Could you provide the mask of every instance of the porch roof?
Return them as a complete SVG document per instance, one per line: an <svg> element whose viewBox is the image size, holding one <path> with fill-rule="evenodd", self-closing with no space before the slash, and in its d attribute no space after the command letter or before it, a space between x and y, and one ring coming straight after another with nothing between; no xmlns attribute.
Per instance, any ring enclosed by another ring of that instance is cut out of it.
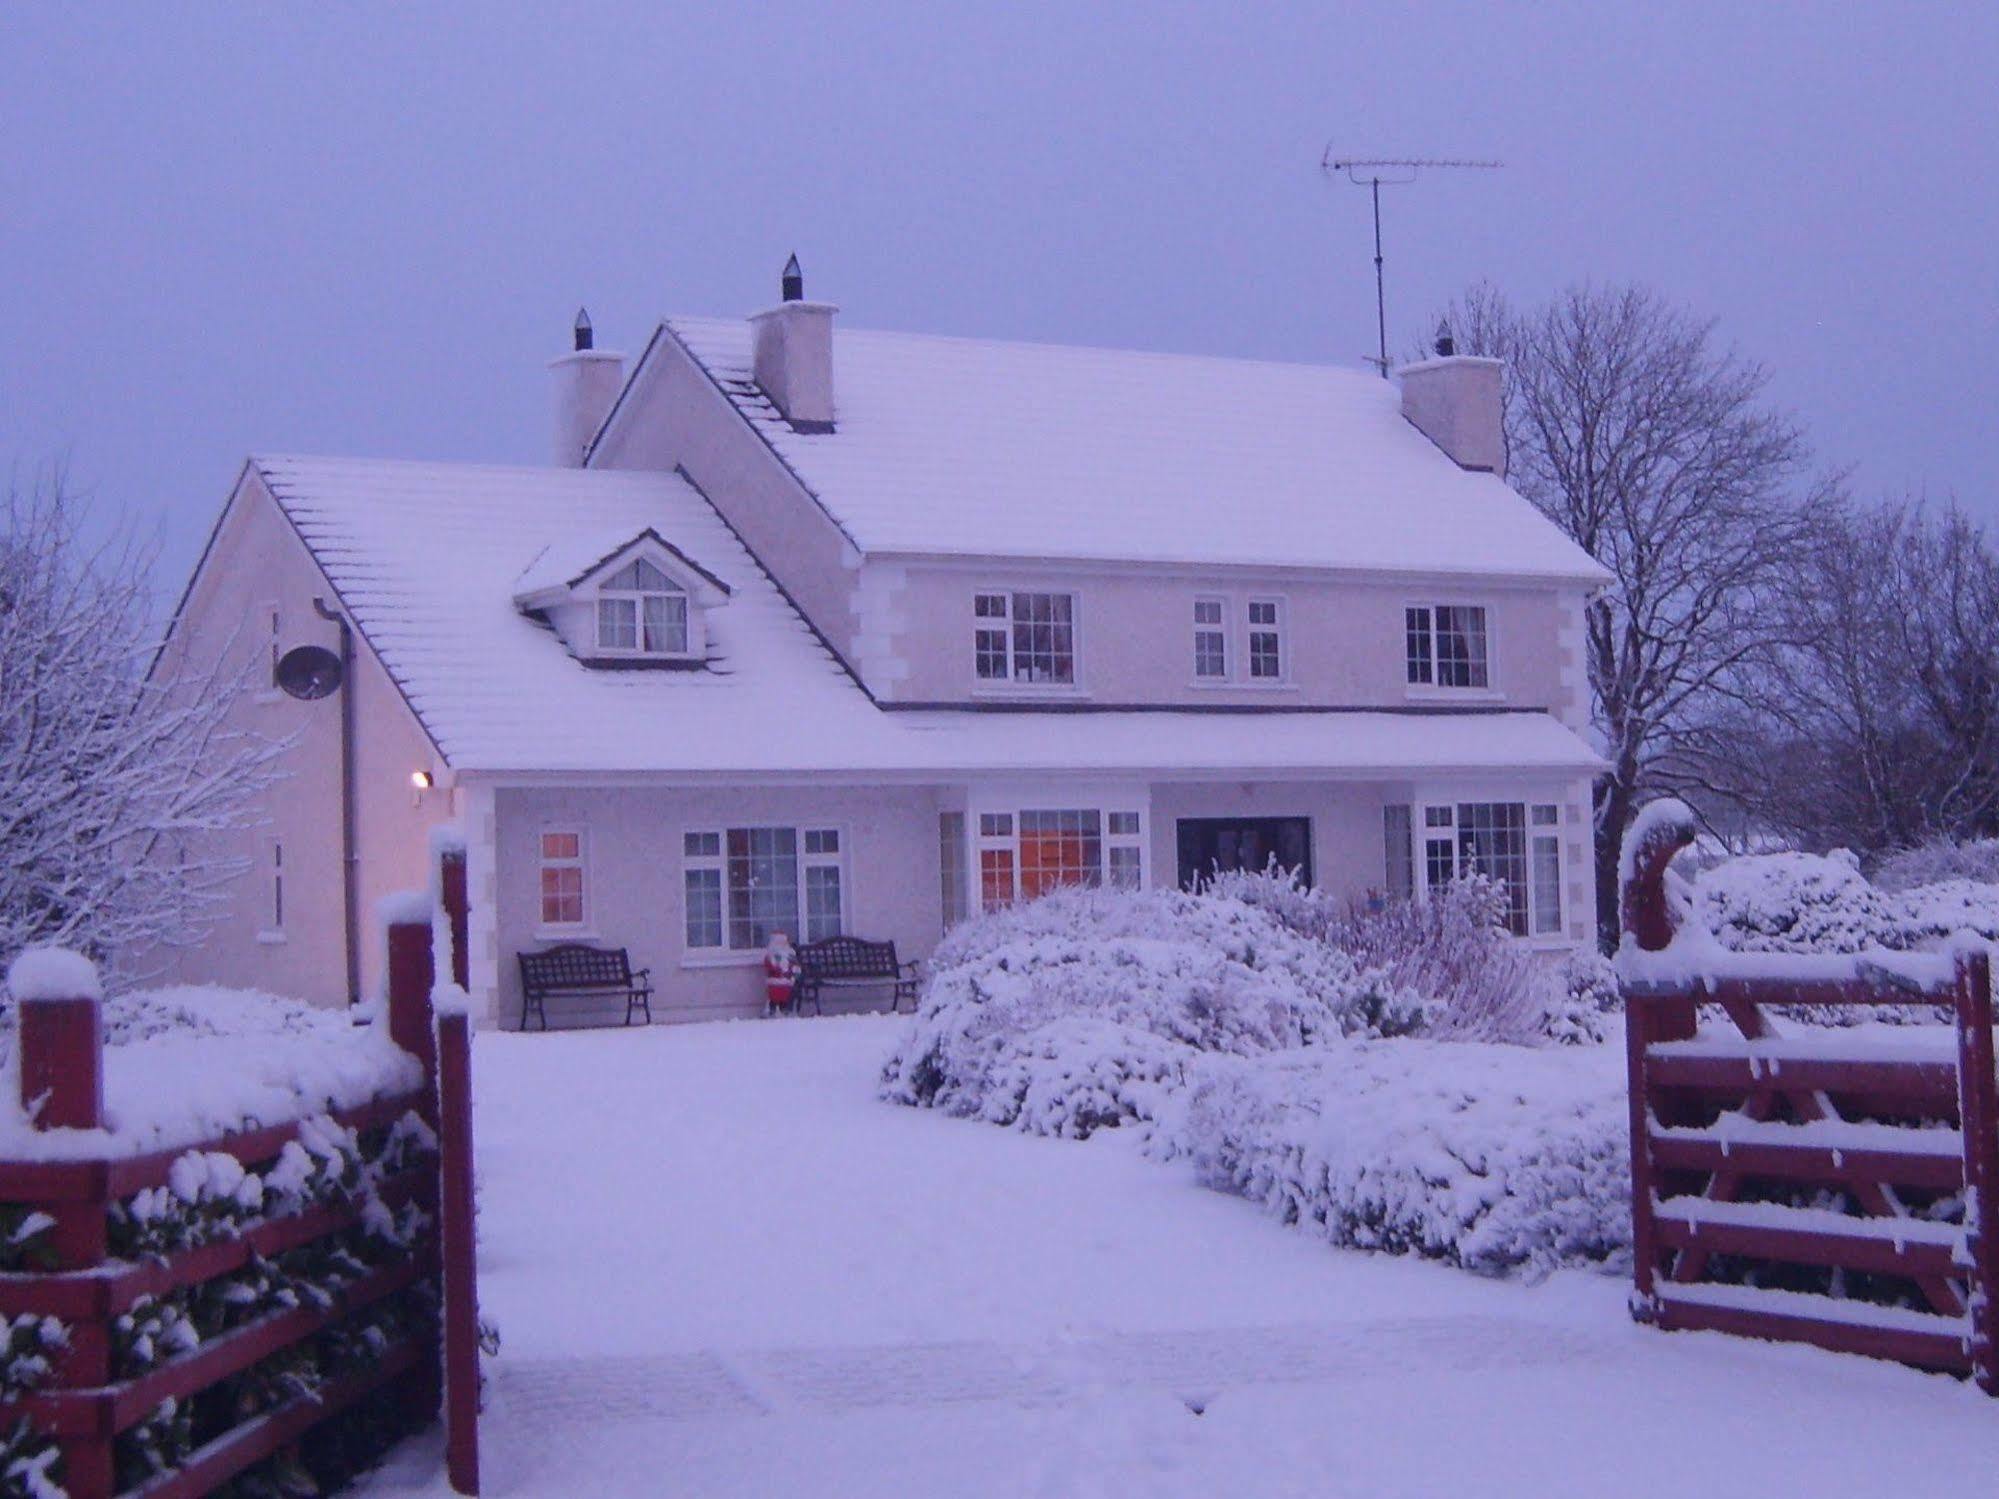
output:
<svg viewBox="0 0 1999 1499"><path fill-rule="evenodd" d="M1446 770L1592 772L1601 762L1577 735L1539 711L1455 715L1376 712L1105 712L885 711L871 702L697 490L676 474L267 456L252 465L338 589L342 601L446 759L458 772L699 775L1036 773L1421 774ZM700 560L732 594L710 620L707 670L607 671L582 668L551 629L514 607L521 572L562 532L633 535L649 526Z"/></svg>

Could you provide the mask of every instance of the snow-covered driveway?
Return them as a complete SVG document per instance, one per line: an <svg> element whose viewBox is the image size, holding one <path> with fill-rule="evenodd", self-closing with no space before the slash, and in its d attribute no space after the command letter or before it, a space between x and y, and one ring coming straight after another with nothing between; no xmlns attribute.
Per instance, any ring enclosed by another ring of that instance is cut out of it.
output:
<svg viewBox="0 0 1999 1499"><path fill-rule="evenodd" d="M1999 1406L1950 1381L1818 1352L1638 1329L1624 1315L1622 1281L1568 1274L1531 1289L1425 1264L1330 1250L1135 1154L1114 1132L1078 1146L877 1103L874 1075L899 1021L857 1018L479 1038L475 1054L484 1302L503 1334L485 1432L486 1493L495 1496L797 1496L1538 1495L1990 1495L1999 1462ZM433 1443L404 1453L372 1486L377 1494L444 1493Z"/></svg>

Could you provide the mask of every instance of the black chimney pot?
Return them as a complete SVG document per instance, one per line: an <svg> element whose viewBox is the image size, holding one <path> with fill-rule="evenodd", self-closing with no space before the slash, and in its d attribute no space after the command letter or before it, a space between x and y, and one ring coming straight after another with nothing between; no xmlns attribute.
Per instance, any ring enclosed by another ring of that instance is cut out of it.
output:
<svg viewBox="0 0 1999 1499"><path fill-rule="evenodd" d="M797 257L795 253L790 256L782 272L781 287L781 299L787 302L799 301L803 299L803 284L802 271Z"/></svg>
<svg viewBox="0 0 1999 1499"><path fill-rule="evenodd" d="M592 350L594 343L593 328L586 309L579 308L573 330L575 352Z"/></svg>

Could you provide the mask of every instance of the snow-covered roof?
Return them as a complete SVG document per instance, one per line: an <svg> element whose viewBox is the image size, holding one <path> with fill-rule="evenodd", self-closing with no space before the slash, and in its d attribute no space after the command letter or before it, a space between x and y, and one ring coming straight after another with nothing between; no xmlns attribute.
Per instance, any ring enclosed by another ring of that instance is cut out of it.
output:
<svg viewBox="0 0 1999 1499"><path fill-rule="evenodd" d="M1602 583L1608 574L1496 475L1463 470L1402 416L1398 386L1363 371L1335 367L956 338L836 327L833 336L834 432L794 432L751 379L751 329L743 320L668 317L665 324L862 550L1502 575Z"/></svg>
<svg viewBox="0 0 1999 1499"><path fill-rule="evenodd" d="M1409 774L1423 770L1593 770L1599 762L1575 735L1541 712L1441 716L1364 712L1261 714L1250 733L1234 714L1123 712L1038 714L940 710L884 711L869 700L695 487L676 474L268 456L251 460L451 765L463 771L752 773L1095 772ZM517 611L512 599L523 567L559 530L631 536L647 526L711 568L734 596L709 622L710 670L682 672L601 672L579 666L550 629Z"/></svg>
<svg viewBox="0 0 1999 1499"><path fill-rule="evenodd" d="M635 532L627 526L604 531L560 534L549 540L515 581L512 589L517 601L575 586L597 569L639 543L651 541L724 597L731 590L714 574L648 525Z"/></svg>

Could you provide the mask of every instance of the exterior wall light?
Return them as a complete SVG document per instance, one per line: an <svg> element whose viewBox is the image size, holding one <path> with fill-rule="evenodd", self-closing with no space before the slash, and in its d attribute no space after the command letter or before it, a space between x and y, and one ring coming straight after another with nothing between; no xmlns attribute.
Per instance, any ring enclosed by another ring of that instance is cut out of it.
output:
<svg viewBox="0 0 1999 1499"><path fill-rule="evenodd" d="M435 783L434 775L426 770L415 770L410 777L411 786L417 791L422 792L431 789Z"/></svg>

